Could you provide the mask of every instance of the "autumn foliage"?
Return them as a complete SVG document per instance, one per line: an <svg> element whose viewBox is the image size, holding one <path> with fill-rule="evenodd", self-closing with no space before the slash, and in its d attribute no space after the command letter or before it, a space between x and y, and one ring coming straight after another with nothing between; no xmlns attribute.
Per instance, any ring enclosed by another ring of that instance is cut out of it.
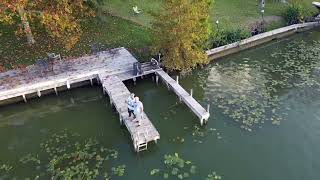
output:
<svg viewBox="0 0 320 180"><path fill-rule="evenodd" d="M208 64L208 58L204 51L204 46L209 36L210 30L208 21L209 19L209 11L212 0L166 0L160 14L155 14L155 21L153 24L153 28L155 32L154 36L156 39L154 50L163 54L164 58L164 64L168 70L172 70L187 71L192 69L201 64Z"/></svg>
<svg viewBox="0 0 320 180"><path fill-rule="evenodd" d="M35 43L32 32L29 23L40 23L46 30L50 37L57 39L60 42L68 49L72 48L79 39L81 35L81 30L80 21L83 16L90 16L94 15L93 9L92 11L87 4L88 1L80 0L0 0L0 22L11 24L16 23L21 23L29 44Z"/></svg>
<svg viewBox="0 0 320 180"><path fill-rule="evenodd" d="M4 72L6 69L4 66L0 65L0 72Z"/></svg>

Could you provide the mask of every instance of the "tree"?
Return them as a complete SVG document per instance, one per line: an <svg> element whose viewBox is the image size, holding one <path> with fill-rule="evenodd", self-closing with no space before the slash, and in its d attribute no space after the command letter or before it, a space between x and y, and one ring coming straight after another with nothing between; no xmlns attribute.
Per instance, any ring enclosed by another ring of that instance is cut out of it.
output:
<svg viewBox="0 0 320 180"><path fill-rule="evenodd" d="M0 22L12 24L18 21L22 24L23 31L26 36L28 44L31 45L35 43L34 37L32 31L30 27L30 22L39 23L43 26L51 37L56 38L61 40L67 48L72 47L78 40L80 36L81 32L79 21L80 21L80 17L88 15L93 15L93 11L88 8L87 3L89 1L81 0L0 0Z"/></svg>
<svg viewBox="0 0 320 180"><path fill-rule="evenodd" d="M154 14L155 20L153 23L154 34L155 40L154 51L162 53L165 67L170 70L188 71L194 68L198 65L208 63L208 57L204 51L205 45L210 33L209 18L209 13L212 0L166 0L160 14Z"/></svg>

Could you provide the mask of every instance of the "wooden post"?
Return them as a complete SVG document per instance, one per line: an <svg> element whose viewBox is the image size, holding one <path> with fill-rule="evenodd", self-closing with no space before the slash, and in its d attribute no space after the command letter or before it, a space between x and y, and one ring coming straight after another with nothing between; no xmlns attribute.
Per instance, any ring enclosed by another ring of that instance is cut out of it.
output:
<svg viewBox="0 0 320 180"><path fill-rule="evenodd" d="M178 85L179 83L179 76L176 76L176 81Z"/></svg>
<svg viewBox="0 0 320 180"><path fill-rule="evenodd" d="M22 95L22 96L25 103L27 102L27 100L25 94Z"/></svg>
<svg viewBox="0 0 320 180"><path fill-rule="evenodd" d="M210 113L210 104L207 104L207 112Z"/></svg>
<svg viewBox="0 0 320 180"><path fill-rule="evenodd" d="M160 76L156 75L156 83L158 86L159 77Z"/></svg>
<svg viewBox="0 0 320 180"><path fill-rule="evenodd" d="M55 90L56 95L58 95L57 87L54 87L54 92Z"/></svg>
<svg viewBox="0 0 320 180"><path fill-rule="evenodd" d="M123 125L123 122L120 112L119 113L120 125Z"/></svg>
<svg viewBox="0 0 320 180"><path fill-rule="evenodd" d="M67 84L67 88L70 89L70 83L68 79L66 83Z"/></svg>
<svg viewBox="0 0 320 180"><path fill-rule="evenodd" d="M190 92L190 96L193 97L193 89L191 89Z"/></svg>
<svg viewBox="0 0 320 180"><path fill-rule="evenodd" d="M133 78L134 84L135 86L136 84L136 77Z"/></svg>
<svg viewBox="0 0 320 180"><path fill-rule="evenodd" d="M41 97L41 94L40 90L37 90L37 93L38 97Z"/></svg>
<svg viewBox="0 0 320 180"><path fill-rule="evenodd" d="M90 78L90 82L91 86L93 86L93 82L92 78Z"/></svg>

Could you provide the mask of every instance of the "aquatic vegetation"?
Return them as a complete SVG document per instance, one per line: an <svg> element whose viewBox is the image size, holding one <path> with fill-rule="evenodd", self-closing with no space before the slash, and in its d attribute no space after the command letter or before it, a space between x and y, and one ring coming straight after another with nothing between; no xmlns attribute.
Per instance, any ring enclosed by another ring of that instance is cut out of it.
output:
<svg viewBox="0 0 320 180"><path fill-rule="evenodd" d="M177 179L181 179L190 178L197 173L197 168L191 161L181 158L178 153L174 153L172 156L172 154L168 154L164 155L164 164L165 168L163 169L153 169L149 172L151 176L157 175L161 176L165 179L167 179L170 177L176 178ZM221 180L221 176L218 176L214 171L211 175L210 173L206 179L207 180L216 180L220 178ZM210 179L207 178L212 178ZM213 178L218 178L216 179Z"/></svg>
<svg viewBox="0 0 320 180"><path fill-rule="evenodd" d="M125 174L125 170L126 166L124 165L119 165L121 166L113 167L111 168L112 172L112 174L119 176L123 176Z"/></svg>
<svg viewBox="0 0 320 180"><path fill-rule="evenodd" d="M222 177L216 174L218 173L215 172L210 173L207 177L206 180L217 180L222 179Z"/></svg>
<svg viewBox="0 0 320 180"><path fill-rule="evenodd" d="M185 141L185 139L181 137L177 136L179 137L176 137L170 140L173 142L182 143L186 142Z"/></svg>
<svg viewBox="0 0 320 180"><path fill-rule="evenodd" d="M106 148L100 145L98 141L94 139L81 140L80 135L75 133L71 133L66 130L62 131L62 132L51 135L48 140L40 144L41 151L38 155L30 153L20 158L19 162L24 166L34 169L36 173L35 178L67 179L90 179L101 178L110 179L114 176L124 176L126 165L121 165L109 168L109 162L118 158L118 152L113 149ZM5 170L14 170L13 167L3 165Z"/></svg>
<svg viewBox="0 0 320 180"><path fill-rule="evenodd" d="M218 138L216 139L222 139L222 137L221 133L216 130L218 129L212 128L204 128L197 125L194 125L191 134L192 132L193 140L194 142L199 143L203 143L203 138L207 136L214 135Z"/></svg>
<svg viewBox="0 0 320 180"><path fill-rule="evenodd" d="M191 161L185 160L180 157L178 153L173 154L175 155L167 154L169 155L164 155L164 161L165 169L162 170L158 169L154 169L150 171L150 175L154 176L152 175L162 174L163 178L165 179L169 178L170 175L179 179L189 178L191 175L196 173L196 166L193 165Z"/></svg>
<svg viewBox="0 0 320 180"><path fill-rule="evenodd" d="M5 173L9 172L14 168L10 165L6 164L2 164L0 167L0 172L4 172Z"/></svg>
<svg viewBox="0 0 320 180"><path fill-rule="evenodd" d="M306 96L313 95L317 96L319 94L320 80L320 60L320 42L316 42L309 44L303 41L299 41L289 45L284 51L280 51L273 54L265 60L258 59L256 63L250 64L240 64L230 63L222 65L217 64L212 68L211 73L213 83L210 87L210 95L213 96L214 104L217 104L218 108L222 109L223 113L231 118L236 122L240 124L240 127L248 131L252 131L255 127L261 127L267 121L271 121L272 124L279 125L286 114L281 107L281 100L278 95L284 92L289 88L299 88Z"/></svg>

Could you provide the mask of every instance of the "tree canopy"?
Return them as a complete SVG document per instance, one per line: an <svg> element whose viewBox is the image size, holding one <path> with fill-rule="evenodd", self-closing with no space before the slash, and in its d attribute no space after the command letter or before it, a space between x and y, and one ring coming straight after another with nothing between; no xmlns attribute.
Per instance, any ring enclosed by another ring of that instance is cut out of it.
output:
<svg viewBox="0 0 320 180"><path fill-rule="evenodd" d="M50 36L59 40L66 48L70 48L78 41L81 34L80 21L80 17L89 15L93 15L94 13L89 7L89 3L93 1L77 0L0 0L0 22L5 23L11 24L16 23L21 23L20 27L27 37L28 43L30 45L34 44L35 42L33 35L32 30L29 24L30 22L39 23L44 27Z"/></svg>
<svg viewBox="0 0 320 180"><path fill-rule="evenodd" d="M155 43L154 50L163 54L164 64L169 70L189 71L199 65L208 63L208 59L206 54L204 51L205 45L210 33L209 18L209 13L212 0L166 0L160 14L154 14L156 20L153 23L153 28L155 31Z"/></svg>

